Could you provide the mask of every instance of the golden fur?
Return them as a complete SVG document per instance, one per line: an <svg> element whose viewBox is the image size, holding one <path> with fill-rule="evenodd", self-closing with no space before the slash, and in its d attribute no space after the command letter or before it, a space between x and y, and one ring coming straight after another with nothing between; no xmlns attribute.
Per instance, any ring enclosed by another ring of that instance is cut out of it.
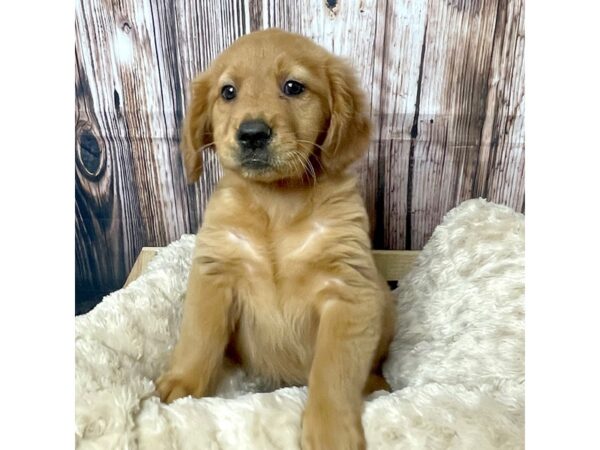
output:
<svg viewBox="0 0 600 450"><path fill-rule="evenodd" d="M345 63L302 36L277 30L266 30L243 36L217 58L211 67L193 82L192 99L184 125L182 151L188 181L197 181L202 169L201 149L214 144L225 173L209 202L197 240L185 303L180 337L173 353L169 370L156 381L161 400L169 402L186 395L198 397L210 395L228 363L239 363L249 372L271 380L273 386L309 384L309 394L303 418L302 445L303 449L365 449L361 419L362 393L388 386L377 372L393 332L393 304L387 285L378 273L370 249L367 215L354 178L344 170L364 153L368 145L370 128L358 83ZM235 136L242 121L260 119L274 131L268 144L269 166L256 169L244 167L240 161L241 147ZM286 96L281 86L289 80L299 81L306 87L300 95ZM234 86L238 95L231 101L220 96L225 85Z"/></svg>

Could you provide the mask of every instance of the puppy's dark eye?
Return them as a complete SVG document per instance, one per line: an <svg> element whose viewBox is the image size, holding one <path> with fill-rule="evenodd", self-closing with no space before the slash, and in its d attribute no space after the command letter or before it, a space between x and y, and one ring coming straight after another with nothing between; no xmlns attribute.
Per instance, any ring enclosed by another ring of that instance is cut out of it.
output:
<svg viewBox="0 0 600 450"><path fill-rule="evenodd" d="M284 83L282 90L285 95L290 96L296 96L300 94L304 91L305 88L303 84L297 81L293 80L289 80Z"/></svg>
<svg viewBox="0 0 600 450"><path fill-rule="evenodd" d="M226 85L222 88L221 92L221 96L226 100L229 101L235 98L236 96L236 90L234 86L230 85Z"/></svg>

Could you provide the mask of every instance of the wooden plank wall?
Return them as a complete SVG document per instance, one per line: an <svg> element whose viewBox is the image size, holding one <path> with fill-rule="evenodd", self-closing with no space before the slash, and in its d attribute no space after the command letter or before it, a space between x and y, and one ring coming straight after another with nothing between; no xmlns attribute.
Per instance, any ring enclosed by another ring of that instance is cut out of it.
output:
<svg viewBox="0 0 600 450"><path fill-rule="evenodd" d="M86 310L105 294L120 287L142 246L163 246L187 233L195 232L202 219L203 209L222 171L212 151L205 154L205 173L195 186L186 185L178 149L179 131L188 98L188 82L237 37L261 28L276 27L305 34L333 52L348 58L356 69L369 95L374 131L369 152L357 168L372 227L374 246L383 249L421 249L447 211L465 199L479 196L524 211L524 74L523 65L524 31L523 0L236 0L112 0L77 0L76 5L76 153L76 295L79 313Z"/></svg>

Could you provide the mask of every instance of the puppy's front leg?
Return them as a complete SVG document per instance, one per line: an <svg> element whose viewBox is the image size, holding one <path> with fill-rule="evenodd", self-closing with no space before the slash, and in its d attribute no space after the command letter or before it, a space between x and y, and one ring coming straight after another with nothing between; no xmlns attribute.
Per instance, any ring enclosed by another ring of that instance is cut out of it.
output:
<svg viewBox="0 0 600 450"><path fill-rule="evenodd" d="M212 390L223 361L224 352L230 335L233 320L230 316L232 301L232 290L222 275L213 273L205 264L196 260L192 264L184 306L180 337L172 355L169 370L157 380L157 389L162 401L171 402L178 398L190 395L197 397L205 396Z"/></svg>
<svg viewBox="0 0 600 450"><path fill-rule="evenodd" d="M327 300L322 306L315 353L309 378L309 393L302 424L302 450L332 449L357 450L367 448L361 421L362 399L362 392L372 365L380 333L380 315L377 309L363 304L355 304L342 300Z"/></svg>

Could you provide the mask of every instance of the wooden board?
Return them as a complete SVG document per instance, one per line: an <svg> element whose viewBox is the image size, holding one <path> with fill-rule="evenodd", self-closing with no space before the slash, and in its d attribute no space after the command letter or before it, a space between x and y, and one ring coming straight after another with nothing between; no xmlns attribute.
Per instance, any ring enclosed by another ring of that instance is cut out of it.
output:
<svg viewBox="0 0 600 450"><path fill-rule="evenodd" d="M376 264L381 274L389 281L396 281L401 279L409 272L413 265L416 258L420 252L418 251L387 251L375 250L374 255ZM124 286L128 285L143 273L152 259L160 249L159 247L143 247L125 282Z"/></svg>
<svg viewBox="0 0 600 450"><path fill-rule="evenodd" d="M466 199L480 197L508 205L520 212L523 208L524 195L523 102L523 25L522 0L502 1L466 1L430 2L426 18L419 87L412 137L408 194L410 217L407 248L422 248L446 212Z"/></svg>
<svg viewBox="0 0 600 450"><path fill-rule="evenodd" d="M412 251L376 250L372 253L374 254L375 262L382 276L388 281L397 281L402 279L412 268L416 258L420 253L420 251Z"/></svg>
<svg viewBox="0 0 600 450"><path fill-rule="evenodd" d="M524 208L523 56L524 42L523 0L311 0L307 1L243 0L137 1L77 0L76 5L76 103L75 107L76 211L76 300L97 299L122 285L143 246L165 246L183 234L197 232L207 202L222 172L213 151L206 150L204 174L196 185L187 186L178 149L179 133L189 97L188 84L215 56L239 36L257 29L275 26L308 35L328 49L347 58L357 72L367 93L374 132L368 154L357 166L375 249L420 250L446 212L465 199L481 196L523 212Z"/></svg>
<svg viewBox="0 0 600 450"><path fill-rule="evenodd" d="M125 282L124 287L128 285L142 274L144 273L148 265L161 248L159 247L143 247L130 272Z"/></svg>

